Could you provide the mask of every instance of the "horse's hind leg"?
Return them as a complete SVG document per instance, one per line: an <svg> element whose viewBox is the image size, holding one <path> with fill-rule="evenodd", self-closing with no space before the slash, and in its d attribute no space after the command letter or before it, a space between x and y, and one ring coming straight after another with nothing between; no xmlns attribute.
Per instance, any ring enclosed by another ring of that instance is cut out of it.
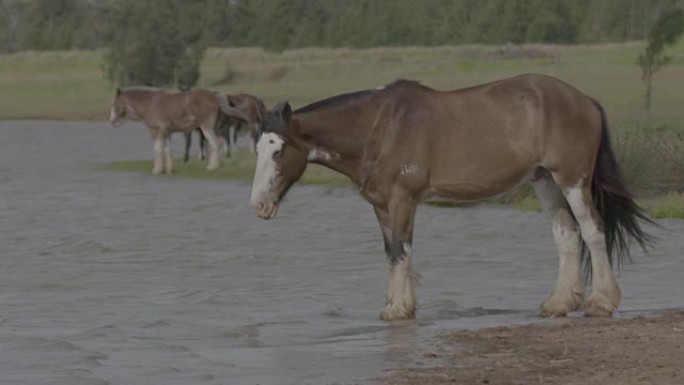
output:
<svg viewBox="0 0 684 385"><path fill-rule="evenodd" d="M592 279L591 283L592 289L585 305L585 316L610 316L619 305L621 298L620 289L614 277L607 252L605 236L601 216L596 208L591 195L591 181L584 175L572 185L563 188L563 192L579 225L582 238L589 250L591 258L592 274Z"/></svg>
<svg viewBox="0 0 684 385"><path fill-rule="evenodd" d="M189 158L189 150L191 146L192 129L188 131L183 133L185 139L185 143L184 162L188 162Z"/></svg>
<svg viewBox="0 0 684 385"><path fill-rule="evenodd" d="M207 166L207 170L211 171L216 169L220 166L221 162L219 147L219 142L215 131L213 127L207 128L202 125L201 129L209 145L209 161Z"/></svg>
<svg viewBox="0 0 684 385"><path fill-rule="evenodd" d="M227 152L228 150L228 156L233 153L235 152L237 137L237 133L240 123L236 121L229 126L227 136L226 138L228 143L227 145L228 147Z"/></svg>
<svg viewBox="0 0 684 385"><path fill-rule="evenodd" d="M581 306L583 298L583 285L580 272L580 233L566 200L560 188L548 173L533 182L533 187L545 213L550 217L554 241L556 245L559 259L559 267L557 280L554 291L541 305L541 315L547 317L553 317L564 316L568 313L577 310Z"/></svg>
<svg viewBox="0 0 684 385"><path fill-rule="evenodd" d="M204 161L205 160L206 150L206 139L200 128L196 128L199 136L200 148L199 156L198 157L200 161Z"/></svg>

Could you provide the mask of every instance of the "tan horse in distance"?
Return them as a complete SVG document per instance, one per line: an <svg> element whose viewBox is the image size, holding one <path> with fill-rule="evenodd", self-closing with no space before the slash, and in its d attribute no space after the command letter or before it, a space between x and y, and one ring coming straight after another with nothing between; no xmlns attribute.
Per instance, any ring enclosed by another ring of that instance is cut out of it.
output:
<svg viewBox="0 0 684 385"><path fill-rule="evenodd" d="M114 126L118 125L125 119L142 122L146 125L154 141L154 159L153 174L173 172L173 163L170 144L170 135L175 132L185 132L199 128L208 141L210 152L207 170L213 170L219 167L221 161L219 148L218 129L223 119L232 118L248 121L247 116L240 110L229 105L225 95L204 89L193 89L179 92L151 87L131 87L117 90L111 107L110 122Z"/></svg>
<svg viewBox="0 0 684 385"><path fill-rule="evenodd" d="M288 103L281 103L266 116L258 143L257 162L250 201L260 218L271 219L276 216L278 205L292 184L300 178L308 162L320 164L348 176L373 207L383 236L389 269L389 280L386 306L380 317L386 320L414 318L417 307L411 264L414 220L418 204L431 196L461 201L482 200L504 192L524 181L530 181L549 220L559 259L559 269L555 288L541 306L542 316L563 316L583 307L586 316L610 316L620 304L621 293L612 271L613 257L619 262L628 258L630 237L643 247L649 246L653 240L641 230L640 221L650 222L626 188L610 144L605 112L598 102L563 81L543 75L524 75L459 90L440 91L409 81L398 81L384 87L345 94L320 101L292 112ZM585 298L581 267L584 261L591 270L591 293Z"/></svg>

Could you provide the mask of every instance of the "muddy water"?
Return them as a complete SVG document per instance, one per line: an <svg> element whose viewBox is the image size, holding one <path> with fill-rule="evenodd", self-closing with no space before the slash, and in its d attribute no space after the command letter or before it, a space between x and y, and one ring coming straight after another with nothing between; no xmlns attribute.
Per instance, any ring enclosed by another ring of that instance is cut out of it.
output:
<svg viewBox="0 0 684 385"><path fill-rule="evenodd" d="M441 331L537 321L536 308L555 282L556 261L548 227L541 214L519 212L506 207L484 206L454 210L420 206L415 233L415 264L423 277L418 293L421 303L417 321L391 324L376 320L384 302L386 272L381 239L370 208L353 190L295 186L274 222L259 221L248 208L249 184L226 181L196 181L100 170L96 164L107 161L150 158L151 144L144 129L134 124L115 129L100 123L44 122L1 122L0 133L0 384L306 384L353 383L383 376L390 369L418 361L431 348L430 337ZM619 275L624 297L621 315L684 306L681 279L684 274L684 221L662 221L661 242L651 257L635 252L635 262Z"/></svg>

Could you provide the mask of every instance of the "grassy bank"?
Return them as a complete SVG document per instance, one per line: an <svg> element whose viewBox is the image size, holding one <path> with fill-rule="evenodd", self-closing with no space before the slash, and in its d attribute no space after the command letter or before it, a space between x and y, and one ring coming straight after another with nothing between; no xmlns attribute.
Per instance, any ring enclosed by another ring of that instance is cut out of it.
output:
<svg viewBox="0 0 684 385"><path fill-rule="evenodd" d="M509 48L477 46L420 48L416 47L379 48L361 50L314 48L268 53L260 49L241 48L231 49L208 49L202 64L200 86L228 92L247 92L261 96L269 106L288 98L295 107L329 96L344 92L375 87L399 78L415 79L439 89L459 88L517 74L533 72L553 75L565 80L599 100L606 108L613 123L647 119L640 107L644 91L636 58L644 46L640 43L590 46L565 46L529 45ZM102 77L103 51L70 52L24 52L0 57L0 119L106 119L114 88ZM684 41L671 50L672 64L662 69L654 78L654 107L649 119L653 121L682 121L684 100L680 79L684 78Z"/></svg>
<svg viewBox="0 0 684 385"><path fill-rule="evenodd" d="M174 164L175 169L171 177L198 179L238 180L250 182L254 174L255 158L249 151L240 149L229 158L224 160L220 168L214 171L206 171L206 164L198 160L194 159L186 163L176 160ZM353 186L345 176L318 165L309 165L299 183L325 185L335 187ZM114 162L103 164L102 168L106 170L136 172L150 174L152 169L152 160L131 160Z"/></svg>
<svg viewBox="0 0 684 385"><path fill-rule="evenodd" d="M237 180L251 182L254 172L254 156L246 150L240 150L224 162L218 170L208 172L205 168L206 164L194 159L186 163L176 161L175 170L170 177L196 179ZM646 198L639 199L639 203L655 218L684 218L684 195L675 193L655 193ZM349 179L342 175L318 165L309 165L301 179L298 183L321 185L335 187L353 187ZM515 190L492 200L497 203L509 205L518 209L528 211L540 211L541 208L529 185L522 185ZM148 160L132 160L130 161L120 161L102 164L102 168L106 170L151 174L152 162ZM430 201L426 203L438 207L455 207L461 206L465 204L440 201Z"/></svg>

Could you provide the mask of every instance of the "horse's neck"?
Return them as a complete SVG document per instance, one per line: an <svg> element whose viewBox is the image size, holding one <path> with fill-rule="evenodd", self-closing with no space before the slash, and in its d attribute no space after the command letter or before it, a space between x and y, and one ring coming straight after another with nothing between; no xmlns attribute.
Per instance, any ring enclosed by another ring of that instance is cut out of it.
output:
<svg viewBox="0 0 684 385"><path fill-rule="evenodd" d="M367 134L363 134L366 129L363 125L349 125L348 113L333 111L331 112L311 112L295 115L299 128L301 138L308 153L309 162L322 165L344 174L355 181L363 152L363 148Z"/></svg>

